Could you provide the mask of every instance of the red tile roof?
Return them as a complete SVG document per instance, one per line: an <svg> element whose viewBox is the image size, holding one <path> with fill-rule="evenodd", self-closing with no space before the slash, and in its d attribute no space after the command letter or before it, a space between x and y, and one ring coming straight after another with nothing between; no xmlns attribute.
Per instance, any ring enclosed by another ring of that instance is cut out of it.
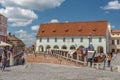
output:
<svg viewBox="0 0 120 80"><path fill-rule="evenodd" d="M110 32L115 33L120 33L120 30L113 30Z"/></svg>
<svg viewBox="0 0 120 80"><path fill-rule="evenodd" d="M106 34L107 27L108 23L107 21L90 21L88 22L71 22L57 23L51 23L41 24L38 31L37 36L40 37L55 37L60 36L58 37L63 36L87 36L91 34L93 35L91 36L105 36Z"/></svg>

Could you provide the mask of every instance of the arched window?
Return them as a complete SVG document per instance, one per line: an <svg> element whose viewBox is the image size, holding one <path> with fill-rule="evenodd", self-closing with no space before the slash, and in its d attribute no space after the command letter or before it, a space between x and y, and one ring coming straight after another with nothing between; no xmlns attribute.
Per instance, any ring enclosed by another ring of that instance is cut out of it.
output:
<svg viewBox="0 0 120 80"><path fill-rule="evenodd" d="M44 50L42 45L40 45L38 49L39 52L43 52L43 50Z"/></svg>
<svg viewBox="0 0 120 80"><path fill-rule="evenodd" d="M66 49L68 48L64 45L63 44L62 49Z"/></svg>
<svg viewBox="0 0 120 80"><path fill-rule="evenodd" d="M103 53L104 51L103 47L102 46L98 46L97 50L98 52L99 53Z"/></svg>
<svg viewBox="0 0 120 80"><path fill-rule="evenodd" d="M74 45L73 45L69 47L71 48L69 49L76 49Z"/></svg>
<svg viewBox="0 0 120 80"><path fill-rule="evenodd" d="M80 48L84 48L84 46L82 45L80 46L78 47Z"/></svg>
<svg viewBox="0 0 120 80"><path fill-rule="evenodd" d="M50 45L47 45L46 48L46 50L51 48Z"/></svg>
<svg viewBox="0 0 120 80"><path fill-rule="evenodd" d="M58 49L60 48L56 45L55 44L54 49Z"/></svg>

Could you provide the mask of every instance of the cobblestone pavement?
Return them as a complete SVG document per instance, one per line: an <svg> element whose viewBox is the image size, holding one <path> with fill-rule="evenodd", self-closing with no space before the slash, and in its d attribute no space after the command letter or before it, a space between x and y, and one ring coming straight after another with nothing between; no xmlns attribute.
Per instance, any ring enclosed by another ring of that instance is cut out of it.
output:
<svg viewBox="0 0 120 80"><path fill-rule="evenodd" d="M53 64L43 63L26 63L28 64L18 66L14 66L9 68L7 68L5 72L1 72L0 70L0 80L120 80L120 73L118 72L114 72L101 70L97 70L92 68L87 67L83 67L67 66Z"/></svg>

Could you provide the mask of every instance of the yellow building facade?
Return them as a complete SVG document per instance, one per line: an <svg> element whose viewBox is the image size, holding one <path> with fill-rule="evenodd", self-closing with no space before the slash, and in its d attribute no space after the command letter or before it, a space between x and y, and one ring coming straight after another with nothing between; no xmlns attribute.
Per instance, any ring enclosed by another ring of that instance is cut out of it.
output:
<svg viewBox="0 0 120 80"><path fill-rule="evenodd" d="M111 52L120 53L120 30L111 30L111 34L110 45L110 50Z"/></svg>

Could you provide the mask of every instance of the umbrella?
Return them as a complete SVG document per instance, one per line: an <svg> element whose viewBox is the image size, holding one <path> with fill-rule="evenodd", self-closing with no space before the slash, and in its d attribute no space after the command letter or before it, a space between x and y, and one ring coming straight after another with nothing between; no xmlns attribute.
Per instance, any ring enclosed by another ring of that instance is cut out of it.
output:
<svg viewBox="0 0 120 80"><path fill-rule="evenodd" d="M13 46L5 42L1 41L0 44L0 46L4 46L2 47L7 46L8 46L12 47Z"/></svg>

